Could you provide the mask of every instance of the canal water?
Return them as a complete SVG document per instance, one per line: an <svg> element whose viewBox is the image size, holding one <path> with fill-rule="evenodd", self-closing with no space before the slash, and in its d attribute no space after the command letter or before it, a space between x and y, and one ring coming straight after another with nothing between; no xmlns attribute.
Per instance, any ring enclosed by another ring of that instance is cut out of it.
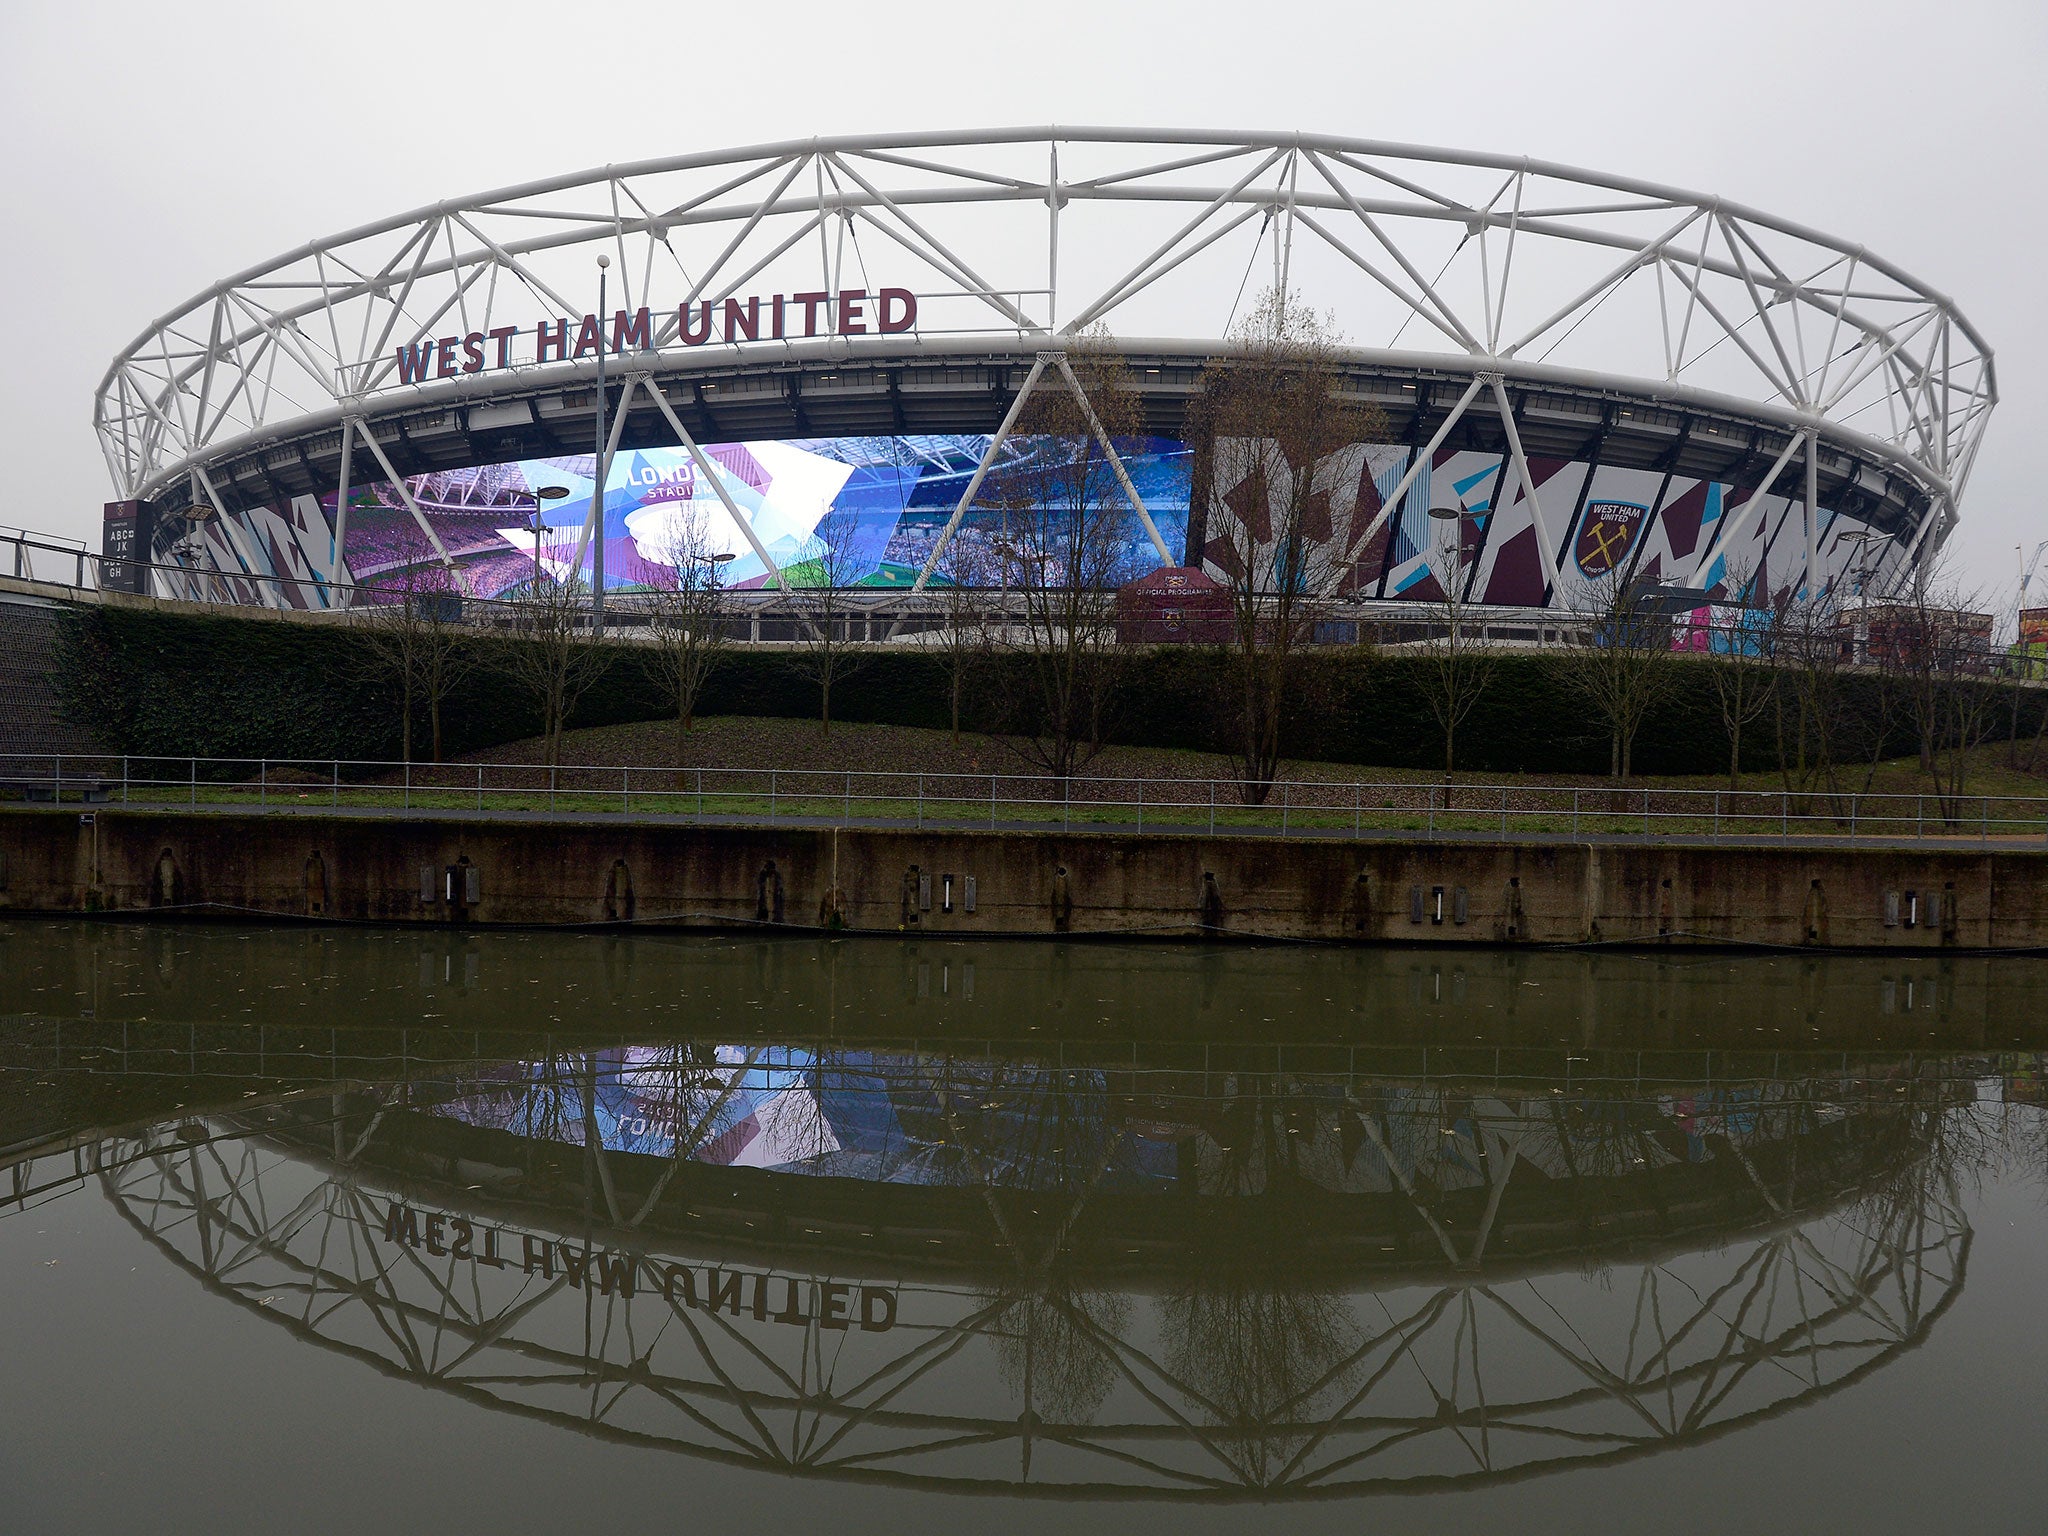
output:
<svg viewBox="0 0 2048 1536"><path fill-rule="evenodd" d="M0 1527L26 1532L641 1529L1296 1531L2037 1530L2048 1497L2048 960L1471 952L380 931L0 923Z"/></svg>

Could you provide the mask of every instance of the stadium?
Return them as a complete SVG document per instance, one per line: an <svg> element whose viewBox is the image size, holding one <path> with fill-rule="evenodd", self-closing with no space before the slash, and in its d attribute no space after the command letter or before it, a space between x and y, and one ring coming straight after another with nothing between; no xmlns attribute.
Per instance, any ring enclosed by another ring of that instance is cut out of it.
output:
<svg viewBox="0 0 2048 1536"><path fill-rule="evenodd" d="M1215 532L1234 487L1195 500L1183 424L1206 367L1233 354L1261 294L1288 295L1340 334L1340 388L1385 429L1320 463L1314 550L1298 576L1339 613L1382 617L1457 593L1505 624L1542 624L1618 574L1719 604L1900 592L1950 536L1997 391L1991 349L1945 296L1859 245L1715 197L1527 159L1320 136L1062 127L806 140L607 167L438 203L312 242L225 279L147 326L105 372L94 419L117 493L107 509L104 585L184 598L320 610L382 600L407 571L434 570L468 599L513 599L546 574L595 582L623 611L678 561L677 520L692 519L732 595L769 619L805 587L840 586L871 618L916 619L992 535L985 488L1006 464L1063 450L1017 430L1027 400L1066 390L1088 406L1079 360L1111 351L1135 387L1139 426L1110 445L1124 499L1115 585L1183 566L1218 574ZM1448 564L1432 536L1453 513L1467 530Z"/></svg>

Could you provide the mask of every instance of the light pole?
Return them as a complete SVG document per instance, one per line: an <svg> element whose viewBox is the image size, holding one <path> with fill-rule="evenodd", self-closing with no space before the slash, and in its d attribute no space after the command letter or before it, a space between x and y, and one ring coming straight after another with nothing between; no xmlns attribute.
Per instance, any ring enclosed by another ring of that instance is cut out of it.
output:
<svg viewBox="0 0 2048 1536"><path fill-rule="evenodd" d="M1856 551L1850 562L1848 573L1854 581L1857 610L1850 629L1851 660L1860 665L1868 660L1869 629L1867 583L1869 577L1882 557L1882 546L1892 541L1893 534L1865 531L1844 535L1841 541Z"/></svg>
<svg viewBox="0 0 2048 1536"><path fill-rule="evenodd" d="M607 474L605 347L604 329L608 256L600 254L597 259L599 278L597 321L599 332L596 390L595 475L592 518L594 522L592 624L593 638L600 637L604 626L605 548L605 494Z"/></svg>
<svg viewBox="0 0 2048 1536"><path fill-rule="evenodd" d="M736 559L736 555L728 550L711 553L693 552L683 556L682 566L706 566L705 578L714 589L718 582L720 568Z"/></svg>
<svg viewBox="0 0 2048 1536"><path fill-rule="evenodd" d="M1860 607L1867 604L1866 586L1868 578L1881 558L1881 547L1893 540L1893 534L1865 531L1844 535L1840 542L1856 549L1857 553L1851 560L1849 572L1854 579Z"/></svg>
<svg viewBox="0 0 2048 1536"><path fill-rule="evenodd" d="M530 489L529 493L532 497L533 567L533 590L538 595L541 576L541 516L544 502L559 500L569 495L568 487L557 484L550 484Z"/></svg>
<svg viewBox="0 0 2048 1536"><path fill-rule="evenodd" d="M1453 593L1450 586L1446 586L1446 600L1451 612L1451 622L1455 626L1457 609L1463 602L1462 580L1465 561L1465 529L1475 525L1488 514L1484 511L1476 511L1462 507L1437 506L1428 509L1428 517L1436 522L1454 527L1455 531L1450 537L1452 558L1452 585L1460 589Z"/></svg>
<svg viewBox="0 0 2048 1536"><path fill-rule="evenodd" d="M200 571L199 558L204 549L204 527L218 517L217 510L207 503L195 501L186 510L183 517L185 532L173 547L172 554L183 557L190 571ZM221 588L218 579L218 569L209 558L210 578L205 590L214 595L211 600L218 601ZM196 597L200 585L188 575L187 590Z"/></svg>

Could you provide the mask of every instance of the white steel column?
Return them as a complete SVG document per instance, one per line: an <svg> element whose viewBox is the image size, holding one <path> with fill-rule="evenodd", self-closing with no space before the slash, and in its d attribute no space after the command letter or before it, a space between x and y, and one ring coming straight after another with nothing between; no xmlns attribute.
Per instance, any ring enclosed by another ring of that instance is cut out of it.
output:
<svg viewBox="0 0 2048 1536"><path fill-rule="evenodd" d="M583 558L593 536L602 538L602 516L606 487L603 480L616 451L636 385L645 381L645 376L629 376L620 398L608 437L593 469L593 493L589 510L575 547L571 571L580 575ZM600 392L599 399L601 409L603 396Z"/></svg>
<svg viewBox="0 0 2048 1536"><path fill-rule="evenodd" d="M1551 546L1550 533L1543 520L1540 502L1506 392L1502 375L1497 372L1479 376L1489 383L1496 400L1523 493L1528 501L1540 559L1550 589L1553 595L1561 583L1555 553Z"/></svg>
<svg viewBox="0 0 2048 1536"><path fill-rule="evenodd" d="M414 498L401 475L397 472L377 439L363 419L356 419L356 428L416 523L427 536L453 580L460 586L467 587L444 545Z"/></svg>
<svg viewBox="0 0 2048 1536"><path fill-rule="evenodd" d="M1070 365L1065 352L1054 354L1058 366L1065 378L1077 402L1081 405L1090 428L1107 455L1113 470L1130 503L1135 510L1164 565L1173 566L1179 563L1169 551L1095 412Z"/></svg>
<svg viewBox="0 0 2048 1536"><path fill-rule="evenodd" d="M203 489L219 523L222 537L257 593L260 603L274 607L285 607L281 591L267 589L275 584L267 584L258 576L222 498L203 465L194 465L192 472L197 485Z"/></svg>
<svg viewBox="0 0 2048 1536"><path fill-rule="evenodd" d="M1746 531L1749 522L1762 508L1765 497L1804 439L1804 433L1794 433L1746 502L1737 510L1724 514L1712 538L1696 557L1687 579L1687 585L1696 586L1711 565L1714 558L1733 545L1739 531Z"/></svg>
<svg viewBox="0 0 2048 1536"><path fill-rule="evenodd" d="M1435 454L1483 386L1484 378L1475 375L1429 441L1418 453L1391 493L1383 500L1381 508L1362 534L1348 537L1344 557L1332 566L1330 578L1323 595L1332 596L1341 584L1343 573L1356 558L1358 549L1370 540L1396 511L1414 482L1426 469Z"/></svg>
<svg viewBox="0 0 2048 1536"><path fill-rule="evenodd" d="M1928 565L1940 541L1933 536L1952 514L1952 501L1944 496L1938 495L1930 498L1928 509L1894 574L1888 590L1896 593L1902 576L1911 572L1916 594L1924 587Z"/></svg>
<svg viewBox="0 0 2048 1536"><path fill-rule="evenodd" d="M1804 513L1805 555L1804 579L1808 602L1818 602L1822 596L1819 557L1819 526L1817 502L1817 433L1808 433L1805 457Z"/></svg>
<svg viewBox="0 0 2048 1536"><path fill-rule="evenodd" d="M962 494L911 589L912 596L922 592L1005 442L1013 431L1026 401L1039 380L1047 364L1057 354L1041 352L1037 357Z"/></svg>
<svg viewBox="0 0 2048 1536"><path fill-rule="evenodd" d="M789 589L779 568L757 536L750 519L737 504L711 462L685 427L659 387L647 376L635 376L664 417L691 458L699 474L707 480L777 588L788 596Z"/></svg>
<svg viewBox="0 0 2048 1536"><path fill-rule="evenodd" d="M355 422L351 418L343 424L335 522L331 530L330 570L335 580L339 581L342 572L347 569L345 562L346 539L351 483L353 443ZM350 573L346 606L354 607L353 577Z"/></svg>

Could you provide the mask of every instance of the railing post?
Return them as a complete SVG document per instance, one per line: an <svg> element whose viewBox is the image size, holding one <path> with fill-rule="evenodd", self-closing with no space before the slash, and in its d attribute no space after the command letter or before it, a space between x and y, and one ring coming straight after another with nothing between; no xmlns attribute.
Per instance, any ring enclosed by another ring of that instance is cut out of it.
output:
<svg viewBox="0 0 2048 1536"><path fill-rule="evenodd" d="M1435 833L1435 791L1433 786L1427 790L1427 815L1426 836L1433 840Z"/></svg>
<svg viewBox="0 0 2048 1536"><path fill-rule="evenodd" d="M1718 840L1719 835L1720 809L1720 792L1715 790L1713 800L1712 827L1711 835L1714 840Z"/></svg>
<svg viewBox="0 0 2048 1536"><path fill-rule="evenodd" d="M1504 839L1508 832L1509 804L1509 791L1504 784L1501 790L1501 831Z"/></svg>
<svg viewBox="0 0 2048 1536"><path fill-rule="evenodd" d="M196 809L196 757L189 760L190 782L190 805Z"/></svg>
<svg viewBox="0 0 2048 1536"><path fill-rule="evenodd" d="M1362 834L1362 784L1354 783L1354 840Z"/></svg>
<svg viewBox="0 0 2048 1536"><path fill-rule="evenodd" d="M1282 799L1283 821L1281 830L1283 837L1288 835L1289 825L1289 805L1288 786L1286 781L1282 781L1281 787L1282 791Z"/></svg>
<svg viewBox="0 0 2048 1536"><path fill-rule="evenodd" d="M331 806L338 808L339 768L339 760L334 760L331 764L332 779Z"/></svg>
<svg viewBox="0 0 2048 1536"><path fill-rule="evenodd" d="M63 802L62 791L62 755L58 754L54 760L55 767L54 772L54 803L61 806Z"/></svg>
<svg viewBox="0 0 2048 1536"><path fill-rule="evenodd" d="M125 754L122 758L122 802L124 806L129 802L129 759Z"/></svg>
<svg viewBox="0 0 2048 1536"><path fill-rule="evenodd" d="M267 807L267 759L259 761L259 807Z"/></svg>
<svg viewBox="0 0 2048 1536"><path fill-rule="evenodd" d="M917 776L915 811L915 819L916 825L921 831L923 824L924 796L924 774L920 771Z"/></svg>
<svg viewBox="0 0 2048 1536"><path fill-rule="evenodd" d="M1579 831L1580 805L1580 796L1578 788L1574 787L1572 793L1572 833L1575 839Z"/></svg>
<svg viewBox="0 0 2048 1536"><path fill-rule="evenodd" d="M1916 840L1924 839L1924 794L1916 796Z"/></svg>
<svg viewBox="0 0 2048 1536"><path fill-rule="evenodd" d="M480 762L477 766L477 808L480 813L484 805L483 789L484 769Z"/></svg>
<svg viewBox="0 0 2048 1536"><path fill-rule="evenodd" d="M1209 780L1208 785L1209 815L1208 834L1213 837L1215 833L1215 814L1216 810L1215 781Z"/></svg>
<svg viewBox="0 0 2048 1536"><path fill-rule="evenodd" d="M990 831L994 830L996 825L998 785L998 776L992 772L991 777L990 806Z"/></svg>
<svg viewBox="0 0 2048 1536"><path fill-rule="evenodd" d="M410 759L405 762L403 769L403 782L404 808L410 810Z"/></svg>
<svg viewBox="0 0 2048 1536"><path fill-rule="evenodd" d="M842 819L842 826L850 826L850 793L851 777L850 770L846 772L843 790Z"/></svg>
<svg viewBox="0 0 2048 1536"><path fill-rule="evenodd" d="M1137 782L1137 830L1142 833L1144 825L1144 780L1140 778Z"/></svg>
<svg viewBox="0 0 2048 1536"><path fill-rule="evenodd" d="M770 769L770 794L769 821L771 826L775 825L776 813L777 783L777 771Z"/></svg>
<svg viewBox="0 0 2048 1536"><path fill-rule="evenodd" d="M703 798L703 771L700 767L696 772L697 779L696 806L696 814L697 818L700 822L704 813Z"/></svg>
<svg viewBox="0 0 2048 1536"><path fill-rule="evenodd" d="M622 814L630 814L630 766L622 766Z"/></svg>

